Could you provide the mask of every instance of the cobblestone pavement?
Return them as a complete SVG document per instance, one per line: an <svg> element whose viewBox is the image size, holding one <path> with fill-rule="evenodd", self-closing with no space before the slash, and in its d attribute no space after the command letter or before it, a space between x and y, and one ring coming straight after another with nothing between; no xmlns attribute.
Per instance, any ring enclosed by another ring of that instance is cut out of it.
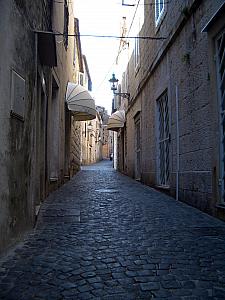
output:
<svg viewBox="0 0 225 300"><path fill-rule="evenodd" d="M36 228L14 252L2 261L0 268L0 299L12 300L16 299L27 300L35 299L39 300L110 299L120 300L141 299L225 299L225 223L206 215L199 211L139 183L113 170L109 161L92 166L83 168L72 180L50 195L43 205Z"/></svg>

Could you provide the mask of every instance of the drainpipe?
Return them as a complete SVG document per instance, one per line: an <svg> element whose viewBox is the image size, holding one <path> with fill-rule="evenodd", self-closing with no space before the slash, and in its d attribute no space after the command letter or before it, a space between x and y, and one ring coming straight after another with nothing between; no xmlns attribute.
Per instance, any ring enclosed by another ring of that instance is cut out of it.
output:
<svg viewBox="0 0 225 300"><path fill-rule="evenodd" d="M180 149L179 140L179 106L178 91L178 87L176 84L176 126L177 132L176 136L177 144L177 157L176 162L177 160L176 177L176 200L179 200L179 167L180 169L179 160Z"/></svg>
<svg viewBox="0 0 225 300"><path fill-rule="evenodd" d="M37 159L37 132L37 119L36 121L37 115L37 106L38 100L37 102L38 94L38 34L39 33L35 32L35 80L34 100L34 127L34 134L33 138L34 138L33 144L34 148L33 155L33 162L31 179L32 181L32 185L31 192L33 196L33 203L32 203L35 210L35 218L37 218L39 211L40 207L39 203L40 199L38 198L39 194L37 195L34 187L37 185L35 174L35 172L38 172Z"/></svg>

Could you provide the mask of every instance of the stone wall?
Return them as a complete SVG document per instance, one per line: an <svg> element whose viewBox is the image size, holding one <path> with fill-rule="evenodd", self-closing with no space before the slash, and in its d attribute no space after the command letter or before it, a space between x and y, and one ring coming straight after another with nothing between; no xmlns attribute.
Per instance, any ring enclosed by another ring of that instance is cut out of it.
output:
<svg viewBox="0 0 225 300"><path fill-rule="evenodd" d="M166 38L161 40L140 40L140 66L136 69L133 62L135 57L131 57L127 71L129 80L128 88L131 94L131 98L127 112L127 153L128 175L134 176L134 164L135 160L134 145L135 134L134 129L134 117L138 106L141 112L141 180L145 183L155 187L159 186L158 177L159 173L158 128L157 101L164 92L168 94L170 135L169 152L169 193L175 196L176 192L177 160L177 148L179 152L179 199L212 214L216 214L215 206L218 199L213 198L213 185L216 181L215 177L215 145L218 141L218 133L212 125L218 122L218 112L216 100L212 96L212 84L214 73L210 74L210 64L212 59L209 55L209 43L207 33L202 32L203 28L223 1L186 1L186 5L183 1L176 1L165 5L165 12L158 27L155 27L154 10L146 6L145 13L145 21L140 35ZM179 144L179 150L177 146L177 118L178 116ZM178 112L175 106L178 101Z"/></svg>
<svg viewBox="0 0 225 300"><path fill-rule="evenodd" d="M72 176L77 173L80 169L81 161L81 122L77 121L76 122L72 116L71 136L71 176Z"/></svg>
<svg viewBox="0 0 225 300"><path fill-rule="evenodd" d="M16 0L10 0L2 2L0 14L0 42L1 46L0 61L0 137L0 253L17 240L34 224L37 213L41 203L51 190L64 183L67 167L66 161L70 159L70 148L66 142L66 138L70 136L70 132L66 132L65 98L67 82L72 80L72 70L73 66L72 59L73 54L71 48L74 40L69 40L70 50L67 51L63 43L56 43L57 67L46 66L41 63L39 48L34 30L48 31L53 30L62 32L64 24L64 9L60 4L45 0L26 1Z"/></svg>

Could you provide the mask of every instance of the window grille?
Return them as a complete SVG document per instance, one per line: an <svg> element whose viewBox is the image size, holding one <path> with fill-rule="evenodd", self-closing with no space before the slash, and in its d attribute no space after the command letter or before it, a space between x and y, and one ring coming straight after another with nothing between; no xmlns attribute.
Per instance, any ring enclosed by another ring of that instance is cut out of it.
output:
<svg viewBox="0 0 225 300"><path fill-rule="evenodd" d="M169 120L169 116L168 97L166 92L157 102L158 116L158 170L158 181L159 185L164 186L169 186L169 174L170 176L169 168L170 164L169 163L169 149L170 137Z"/></svg>
<svg viewBox="0 0 225 300"><path fill-rule="evenodd" d="M84 73L80 72L78 72L78 83L83 86L84 86L85 82L84 84Z"/></svg>
<svg viewBox="0 0 225 300"><path fill-rule="evenodd" d="M11 114L17 117L22 120L24 120L25 110L25 79L23 78L17 73L13 70L12 69L11 78Z"/></svg>
<svg viewBox="0 0 225 300"><path fill-rule="evenodd" d="M224 204L225 202L225 31L223 31L223 32L216 41L217 63L218 88L218 92L220 100L220 137L221 135L220 142L220 170L221 178L220 182L221 188L221 200Z"/></svg>
<svg viewBox="0 0 225 300"><path fill-rule="evenodd" d="M140 112L137 117L136 115L135 122L135 151L136 155L135 162L135 178L139 180L140 180L141 174L141 135Z"/></svg>
<svg viewBox="0 0 225 300"><path fill-rule="evenodd" d="M67 0L64 0L64 45L67 50L68 46L68 33L69 17L69 11L68 9Z"/></svg>

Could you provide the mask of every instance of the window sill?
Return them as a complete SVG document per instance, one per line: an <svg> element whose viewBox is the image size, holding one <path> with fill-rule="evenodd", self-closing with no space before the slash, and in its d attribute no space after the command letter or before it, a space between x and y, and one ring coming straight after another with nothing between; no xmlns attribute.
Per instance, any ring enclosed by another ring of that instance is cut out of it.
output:
<svg viewBox="0 0 225 300"><path fill-rule="evenodd" d="M221 204L217 204L216 207L216 208L225 210L225 204L219 203Z"/></svg>
<svg viewBox="0 0 225 300"><path fill-rule="evenodd" d="M51 177L49 178L50 182L57 182L58 181L58 177Z"/></svg>
<svg viewBox="0 0 225 300"><path fill-rule="evenodd" d="M157 189L168 190L170 189L170 186L166 185L157 185L155 186Z"/></svg>

